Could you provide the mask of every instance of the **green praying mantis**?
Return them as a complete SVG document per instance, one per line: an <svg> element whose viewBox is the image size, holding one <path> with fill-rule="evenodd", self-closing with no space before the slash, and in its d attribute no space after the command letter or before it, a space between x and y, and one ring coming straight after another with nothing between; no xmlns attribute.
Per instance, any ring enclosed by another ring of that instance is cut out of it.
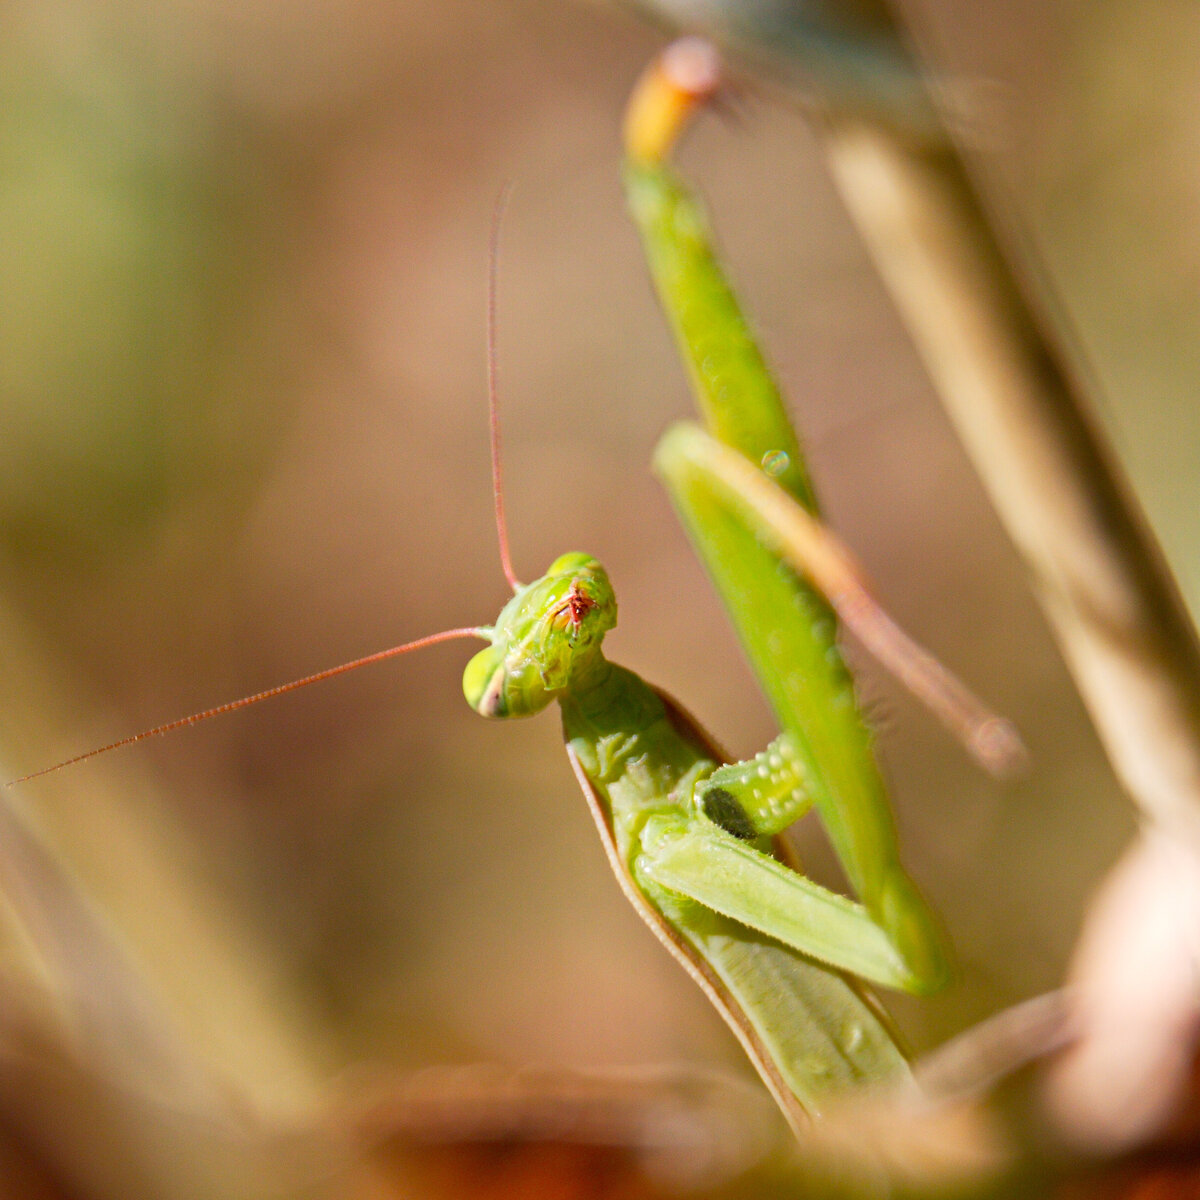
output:
<svg viewBox="0 0 1200 1200"><path fill-rule="evenodd" d="M715 86L711 78L685 81L694 47L670 51L638 84L627 124L626 191L661 299L675 330L708 429L678 424L660 442L653 461L728 608L783 731L764 751L746 762L726 764L709 738L672 700L603 655L602 641L618 618L614 591L601 564L582 552L562 555L537 581L519 584L510 562L504 519L494 381L495 237L489 319L493 470L502 565L514 594L492 625L443 631L173 722L69 760L73 762L437 642L472 636L487 642L464 669L463 690L472 708L489 719L528 716L558 702L569 755L618 881L646 923L704 990L736 1033L793 1127L820 1110L829 1096L860 1083L903 1083L909 1070L886 1019L859 980L913 992L927 992L943 984L950 968L937 923L900 863L891 813L852 686L836 645L836 621L825 597L781 560L804 535L819 543L800 555L804 574L822 579L821 556L840 552L811 516L816 507L797 441L776 388L715 255L706 222L686 188L663 161L689 113ZM793 868L777 836L814 806L859 898L855 902L821 887ZM995 739L999 726L974 720ZM809 524L789 537L788 522Z"/></svg>

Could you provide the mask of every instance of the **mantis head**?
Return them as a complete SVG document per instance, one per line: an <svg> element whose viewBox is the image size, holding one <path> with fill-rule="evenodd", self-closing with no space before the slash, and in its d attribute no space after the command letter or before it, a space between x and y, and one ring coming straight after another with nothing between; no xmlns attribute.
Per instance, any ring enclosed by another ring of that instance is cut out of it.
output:
<svg viewBox="0 0 1200 1200"><path fill-rule="evenodd" d="M539 580L518 587L491 630L492 643L469 661L463 676L463 691L470 706L485 717L514 717L532 715L542 709L581 674L602 662L601 644L604 634L616 625L617 609L615 597L605 569L593 558L582 553L570 553L559 557Z"/></svg>

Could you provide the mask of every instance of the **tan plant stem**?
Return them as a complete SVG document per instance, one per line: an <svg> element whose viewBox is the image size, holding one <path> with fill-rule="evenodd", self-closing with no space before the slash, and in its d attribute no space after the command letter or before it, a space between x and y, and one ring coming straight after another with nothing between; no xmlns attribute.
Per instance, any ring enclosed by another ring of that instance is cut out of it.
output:
<svg viewBox="0 0 1200 1200"><path fill-rule="evenodd" d="M828 153L839 188L991 499L1033 576L1033 584L1120 780L1146 815L1200 846L1200 656L1196 636L1162 557L1091 418L1079 387L1022 295L958 157L951 151L915 150L881 129L855 121L828 125Z"/></svg>

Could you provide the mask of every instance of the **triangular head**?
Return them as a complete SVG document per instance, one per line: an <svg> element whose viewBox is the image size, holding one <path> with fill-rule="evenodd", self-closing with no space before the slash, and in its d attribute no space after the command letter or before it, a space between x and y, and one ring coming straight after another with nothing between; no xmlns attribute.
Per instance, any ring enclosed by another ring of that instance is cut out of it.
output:
<svg viewBox="0 0 1200 1200"><path fill-rule="evenodd" d="M522 717L537 713L568 688L586 684L607 666L600 647L605 634L617 624L617 602L606 572L596 558L576 552L560 556L538 581L518 587L492 628L479 631L493 643L473 657L465 669L462 686L469 705L485 717Z"/></svg>

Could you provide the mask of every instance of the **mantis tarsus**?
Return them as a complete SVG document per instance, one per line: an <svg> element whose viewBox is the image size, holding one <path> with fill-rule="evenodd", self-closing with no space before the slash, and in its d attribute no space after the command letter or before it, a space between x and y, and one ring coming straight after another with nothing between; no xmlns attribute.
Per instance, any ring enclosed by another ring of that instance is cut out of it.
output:
<svg viewBox="0 0 1200 1200"><path fill-rule="evenodd" d="M445 631L147 731L104 750L207 718L366 664L452 638L476 636L489 642L466 666L462 687L471 706L488 718L529 716L557 700L570 757L621 886L652 929L703 987L738 1035L793 1125L833 1092L857 1083L904 1080L908 1067L875 1003L851 976L910 991L930 991L948 972L935 924L899 862L890 813L848 676L835 648L835 621L824 599L786 567L756 517L728 499L737 486L711 467L712 436L693 426L677 426L660 443L655 463L734 617L748 653L779 717L782 733L758 757L730 765L676 703L602 655L601 640L616 621L615 595L602 565L583 553L564 554L534 583L519 585L509 560L503 517L494 391L494 316L489 315L494 472L503 567L515 593L492 626ZM799 448L775 388L710 247L706 225L687 193L661 162L687 112L707 89L681 87L661 71L644 79L631 110L626 187L663 303L674 324L708 424L717 439L768 470L781 494L814 507ZM815 804L861 903L822 889L788 865L773 839Z"/></svg>

